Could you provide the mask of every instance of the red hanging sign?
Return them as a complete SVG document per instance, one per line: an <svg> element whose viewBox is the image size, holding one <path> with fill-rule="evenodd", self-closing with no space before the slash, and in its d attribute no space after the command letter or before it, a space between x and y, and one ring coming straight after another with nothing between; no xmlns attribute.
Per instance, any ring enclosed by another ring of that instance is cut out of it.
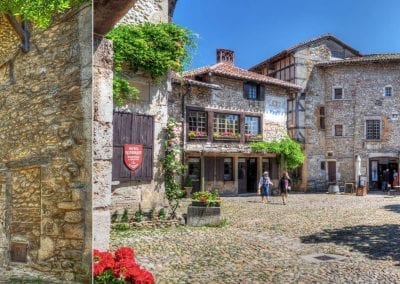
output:
<svg viewBox="0 0 400 284"><path fill-rule="evenodd" d="M143 158L143 145L141 144L124 144L124 162L127 167L131 170L134 171L141 165Z"/></svg>

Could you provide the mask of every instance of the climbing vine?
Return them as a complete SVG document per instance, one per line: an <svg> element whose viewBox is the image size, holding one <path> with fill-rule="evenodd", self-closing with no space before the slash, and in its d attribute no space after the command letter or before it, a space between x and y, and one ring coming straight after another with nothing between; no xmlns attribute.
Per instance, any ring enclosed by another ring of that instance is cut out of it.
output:
<svg viewBox="0 0 400 284"><path fill-rule="evenodd" d="M178 180L183 174L185 167L180 161L181 148L179 145L179 141L178 136L180 132L178 127L178 123L172 118L170 118L167 123L166 132L165 153L162 160L163 170L165 181L165 191L167 199L171 208L172 214L171 212L172 217L175 217L175 213L180 203L181 198L184 196L184 192L182 191Z"/></svg>
<svg viewBox="0 0 400 284"><path fill-rule="evenodd" d="M260 142L253 142L249 144L253 152L262 152L273 153L278 154L283 156L284 162L287 169L294 169L301 165L304 161L305 157L301 149L300 144L288 137L281 140L276 140L269 142L264 141Z"/></svg>
<svg viewBox="0 0 400 284"><path fill-rule="evenodd" d="M81 4L90 0L49 0L45 1L41 0L7 0L5 1L0 1L0 14L9 13L16 16L20 16L23 20L27 20L31 21L41 28L47 27L50 23L53 16L62 12L70 8Z"/></svg>
<svg viewBox="0 0 400 284"><path fill-rule="evenodd" d="M172 23L161 23L157 24L151 23L145 23L138 25L126 24L117 26L105 36L113 41L114 57L114 68L117 73L113 75L118 81L117 85L114 81L114 86L124 84L129 84L121 75L122 71L127 68L134 71L143 71L153 79L158 79L167 74L169 70L177 72L183 71L185 64L189 63L191 50L195 47L194 40L194 36L190 31ZM114 101L118 106L120 102L137 98L134 89L126 89L114 88Z"/></svg>

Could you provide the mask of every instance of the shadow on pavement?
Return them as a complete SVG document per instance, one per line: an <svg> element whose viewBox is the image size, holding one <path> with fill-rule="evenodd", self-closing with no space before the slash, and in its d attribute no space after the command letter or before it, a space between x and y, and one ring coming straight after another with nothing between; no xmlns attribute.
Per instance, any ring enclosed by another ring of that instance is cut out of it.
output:
<svg viewBox="0 0 400 284"><path fill-rule="evenodd" d="M398 213L400 213L400 204L391 204L393 205L388 205L384 207L386 210L391 211ZM399 237L400 239L400 236Z"/></svg>
<svg viewBox="0 0 400 284"><path fill-rule="evenodd" d="M339 229L325 230L322 232L300 238L302 243L334 243L338 245L344 245L352 247L355 250L365 254L371 259L382 260L390 260L400 262L400 248L399 244L400 240L400 225L394 224L385 224L387 225L375 226L370 226L362 225L350 227L346 227Z"/></svg>

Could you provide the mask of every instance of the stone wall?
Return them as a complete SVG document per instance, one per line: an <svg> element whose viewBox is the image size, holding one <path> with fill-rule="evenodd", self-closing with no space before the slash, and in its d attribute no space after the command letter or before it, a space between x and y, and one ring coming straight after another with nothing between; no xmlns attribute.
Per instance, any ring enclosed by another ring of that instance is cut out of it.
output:
<svg viewBox="0 0 400 284"><path fill-rule="evenodd" d="M168 13L169 9L169 1L163 0L137 0L133 7L125 16L120 22L126 24L133 24L131 23L138 24L148 22L154 23L167 22L169 21L169 17Z"/></svg>
<svg viewBox="0 0 400 284"><path fill-rule="evenodd" d="M150 182L138 181L123 182L113 181L112 190L112 201L111 212L121 214L126 208L131 216L140 208L145 210L153 208L158 208L168 205L165 196L164 177L163 177L160 160L163 154L163 146L165 139L164 129L166 125L168 117L167 108L167 97L171 87L170 79L166 76L157 81L153 81L146 74L126 72L125 76L129 79L130 83L141 91L140 95L141 99L137 102L115 109L118 111L130 112L138 114L150 115L154 117L154 137L153 160L153 178ZM142 0L138 0L128 14L119 22L127 24L138 24L146 22L151 22L156 23L169 21L169 0L154 0L150 1Z"/></svg>
<svg viewBox="0 0 400 284"><path fill-rule="evenodd" d="M307 89L307 140L306 149L308 160L308 179L320 179L324 176L317 176L320 171L320 161L328 160L337 161L337 178L342 181L355 182L355 158L358 154L361 158L361 174L368 177L369 171L368 158L373 157L391 157L397 160L400 143L400 124L398 118L400 103L400 97L396 91L400 89L400 68L398 62L388 63L360 64L331 66L324 68L315 68ZM378 141L369 141L365 139L365 119L380 119L382 124L382 139ZM318 106L325 106L326 118L326 130L319 130L318 125ZM343 100L332 100L332 86L343 86ZM334 124L343 124L343 137L334 137ZM393 95L389 97L383 97L384 88L390 84L393 88ZM332 156L327 156L328 152L332 152Z"/></svg>
<svg viewBox="0 0 400 284"><path fill-rule="evenodd" d="M31 49L28 53L18 52L5 63L0 66L0 70L7 70L9 76L0 76L0 209L2 209L0 217L0 263L3 268L8 265L25 267L29 266L41 271L56 275L66 281L81 281L88 278L91 247L91 74L91 6L87 5L64 15L46 30L32 30ZM15 243L28 245L27 263L10 263L10 246ZM11 28L1 25L0 30Z"/></svg>
<svg viewBox="0 0 400 284"><path fill-rule="evenodd" d="M93 221L93 248L104 250L109 249L111 216L110 215L111 197L111 184L112 162L113 147L112 142L113 129L112 125L113 113L112 84L113 72L112 68L113 64L113 57L112 42L104 38L95 36L94 38L93 71L93 141Z"/></svg>

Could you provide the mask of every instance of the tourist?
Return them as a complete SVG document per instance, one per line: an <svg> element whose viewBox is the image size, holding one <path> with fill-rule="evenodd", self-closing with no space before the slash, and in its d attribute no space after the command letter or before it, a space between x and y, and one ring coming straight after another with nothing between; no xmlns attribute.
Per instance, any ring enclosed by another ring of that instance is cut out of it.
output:
<svg viewBox="0 0 400 284"><path fill-rule="evenodd" d="M390 179L389 174L389 169L387 169L383 171L382 182L382 191L387 191L388 189L389 177Z"/></svg>
<svg viewBox="0 0 400 284"><path fill-rule="evenodd" d="M283 201L283 204L286 205L288 193L288 191L290 188L291 184L291 180L289 177L288 172L284 171L282 176L279 182L279 188L281 192L281 196Z"/></svg>
<svg viewBox="0 0 400 284"><path fill-rule="evenodd" d="M398 176L398 174L396 170L394 168L393 173L393 185L392 183L393 187L394 187L399 185Z"/></svg>
<svg viewBox="0 0 400 284"><path fill-rule="evenodd" d="M259 181L258 188L258 192L257 190L258 195L261 195L261 201L264 202L264 198L266 198L266 202L270 202L269 195L270 197L270 186L274 185L269 177L269 173L266 171L265 171Z"/></svg>

